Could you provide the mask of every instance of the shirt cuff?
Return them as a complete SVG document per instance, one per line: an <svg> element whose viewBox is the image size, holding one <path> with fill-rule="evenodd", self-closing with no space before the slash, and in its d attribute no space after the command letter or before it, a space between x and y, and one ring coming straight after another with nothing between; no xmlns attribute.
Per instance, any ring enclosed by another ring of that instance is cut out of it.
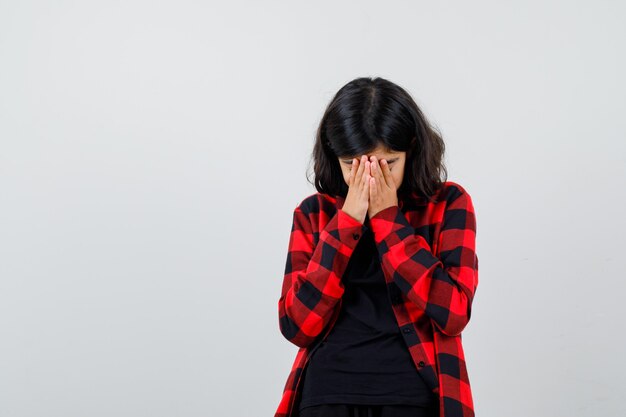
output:
<svg viewBox="0 0 626 417"><path fill-rule="evenodd" d="M337 239L351 248L354 249L364 232L368 229L366 225L355 219L341 209L338 209L337 214L337 228L336 232L338 233Z"/></svg>
<svg viewBox="0 0 626 417"><path fill-rule="evenodd" d="M391 234L400 229L410 225L410 224L400 209L398 205L393 205L380 211L370 218L370 223L376 243L378 244L390 236Z"/></svg>

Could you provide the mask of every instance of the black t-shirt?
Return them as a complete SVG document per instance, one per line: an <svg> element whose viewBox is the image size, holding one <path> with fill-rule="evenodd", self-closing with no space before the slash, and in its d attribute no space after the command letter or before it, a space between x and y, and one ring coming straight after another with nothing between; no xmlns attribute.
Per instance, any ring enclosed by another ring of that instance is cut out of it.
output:
<svg viewBox="0 0 626 417"><path fill-rule="evenodd" d="M304 371L299 409L314 405L333 403L379 405L390 404L402 404L422 406L432 406L437 399L417 371L400 331L392 309L373 234L366 219L364 232L352 255L342 279L345 287L341 311L333 328L324 342L315 349Z"/></svg>

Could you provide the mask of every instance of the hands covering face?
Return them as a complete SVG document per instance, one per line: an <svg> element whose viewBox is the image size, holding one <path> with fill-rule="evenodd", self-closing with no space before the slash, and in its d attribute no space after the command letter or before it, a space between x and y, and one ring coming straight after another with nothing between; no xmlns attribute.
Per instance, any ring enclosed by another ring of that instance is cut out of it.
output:
<svg viewBox="0 0 626 417"><path fill-rule="evenodd" d="M359 165L365 161L364 169L360 170L361 178L355 178L367 181L369 187L368 208L367 212L370 219L379 212L389 207L398 205L397 189L388 164L386 159L381 159L380 163L375 156L371 156L369 162L364 156L359 160L354 157L350 174L352 178L359 172Z"/></svg>

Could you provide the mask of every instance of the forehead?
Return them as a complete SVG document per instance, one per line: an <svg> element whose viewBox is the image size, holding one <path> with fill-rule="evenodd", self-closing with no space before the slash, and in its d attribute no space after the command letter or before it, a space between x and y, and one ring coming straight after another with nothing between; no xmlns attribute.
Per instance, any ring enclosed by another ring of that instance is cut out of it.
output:
<svg viewBox="0 0 626 417"><path fill-rule="evenodd" d="M369 152L357 155L347 156L346 159L355 158L360 158L364 154L369 157L374 156L378 159L388 159L400 156L404 154L404 152L399 152L393 151L379 147Z"/></svg>

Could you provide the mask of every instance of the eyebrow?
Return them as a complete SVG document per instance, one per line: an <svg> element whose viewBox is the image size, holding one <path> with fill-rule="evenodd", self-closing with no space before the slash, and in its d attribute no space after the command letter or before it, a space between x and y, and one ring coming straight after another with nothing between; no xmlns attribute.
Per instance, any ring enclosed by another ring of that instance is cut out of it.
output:
<svg viewBox="0 0 626 417"><path fill-rule="evenodd" d="M400 158L398 157L394 157L389 159L387 158L381 158L387 160L388 163L390 163L394 162ZM350 160L343 160L343 162L348 164L352 164L352 159L348 159ZM358 159L360 158L355 158ZM380 159L379 160L380 162Z"/></svg>

